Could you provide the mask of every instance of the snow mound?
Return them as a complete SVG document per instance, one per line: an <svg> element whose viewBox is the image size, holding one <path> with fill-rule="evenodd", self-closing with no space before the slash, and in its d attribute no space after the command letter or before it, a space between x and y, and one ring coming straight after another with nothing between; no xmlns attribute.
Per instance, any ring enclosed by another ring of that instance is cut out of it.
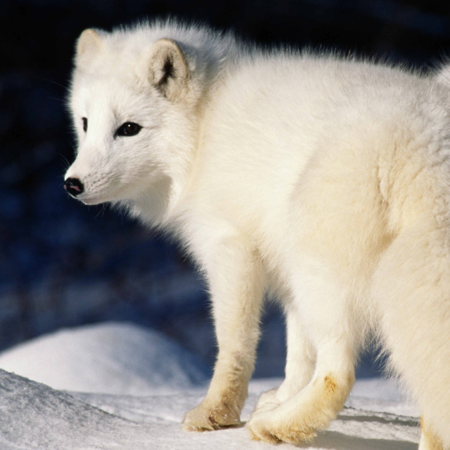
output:
<svg viewBox="0 0 450 450"><path fill-rule="evenodd" d="M208 379L208 371L196 357L160 334L149 329L126 323L104 323L56 332L25 343L0 354L0 368L45 384L59 390L127 395L145 395L166 393L183 390L205 384Z"/></svg>
<svg viewBox="0 0 450 450"><path fill-rule="evenodd" d="M0 449L5 450L30 450L34 449L43 450L78 450L111 449L144 450L152 448L148 444L152 439L152 433L148 426L129 421L106 413L70 396L66 393L55 391L48 387L9 373L0 369Z"/></svg>

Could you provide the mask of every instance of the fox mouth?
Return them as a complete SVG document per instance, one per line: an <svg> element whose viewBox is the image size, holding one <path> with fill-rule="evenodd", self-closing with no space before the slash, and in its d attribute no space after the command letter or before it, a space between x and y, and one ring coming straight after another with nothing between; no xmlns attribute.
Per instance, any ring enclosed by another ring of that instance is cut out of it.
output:
<svg viewBox="0 0 450 450"><path fill-rule="evenodd" d="M77 178L70 178L65 179L64 185L64 189L68 192L70 196L78 200L87 205L93 205L103 203L107 201L107 200L101 198L101 195L91 193L87 192L85 187L83 183Z"/></svg>
<svg viewBox="0 0 450 450"><path fill-rule="evenodd" d="M87 205L97 205L102 203L106 203L108 200L101 199L100 197L94 197L82 196L78 198L76 198L84 204Z"/></svg>
<svg viewBox="0 0 450 450"><path fill-rule="evenodd" d="M133 173L131 177L125 173L115 170L105 170L93 173L89 172L85 173L75 169L69 170L64 181L64 188L69 195L87 205L94 205L104 203L126 201L132 200L142 196L143 189L148 193L148 191L153 183L166 179L163 177L156 177L154 173L153 181L148 179L147 173L137 171ZM145 179L145 183L141 182Z"/></svg>
<svg viewBox="0 0 450 450"><path fill-rule="evenodd" d="M81 194L76 196L71 195L71 197L77 200L86 205L96 205L108 202L109 200L100 195L84 193Z"/></svg>

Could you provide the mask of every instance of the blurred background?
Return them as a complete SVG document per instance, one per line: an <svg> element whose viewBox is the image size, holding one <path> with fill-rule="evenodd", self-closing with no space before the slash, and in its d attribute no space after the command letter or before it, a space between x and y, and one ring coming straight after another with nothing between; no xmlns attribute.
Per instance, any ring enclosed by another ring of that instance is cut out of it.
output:
<svg viewBox="0 0 450 450"><path fill-rule="evenodd" d="M346 54L377 56L429 71L450 52L450 3L438 1L276 0L188 0L0 0L0 351L24 341L61 328L113 320L129 321L158 330L183 345L212 366L215 353L215 338L204 287L191 262L180 253L176 245L105 206L87 207L69 198L63 188L63 176L74 155L74 141L65 104L75 41L84 28L93 27L108 29L142 19L171 16L203 22L220 29L233 29L240 35L264 45L280 43L317 48L335 48ZM284 320L276 305L268 305L264 315L263 334L255 376L283 376L285 355ZM373 376L379 369L371 363L373 354L367 354L358 372L359 376Z"/></svg>

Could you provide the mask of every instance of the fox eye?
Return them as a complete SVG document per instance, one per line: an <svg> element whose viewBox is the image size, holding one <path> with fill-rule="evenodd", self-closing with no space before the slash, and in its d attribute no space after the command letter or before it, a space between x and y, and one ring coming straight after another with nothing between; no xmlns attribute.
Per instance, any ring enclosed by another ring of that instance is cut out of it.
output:
<svg viewBox="0 0 450 450"><path fill-rule="evenodd" d="M141 130L142 128L141 126L135 123L129 122L127 122L123 124L117 129L116 134L118 136L126 136L128 137L137 135Z"/></svg>
<svg viewBox="0 0 450 450"><path fill-rule="evenodd" d="M86 132L87 132L88 125L88 121L87 118L83 117L82 119L83 127L83 131Z"/></svg>

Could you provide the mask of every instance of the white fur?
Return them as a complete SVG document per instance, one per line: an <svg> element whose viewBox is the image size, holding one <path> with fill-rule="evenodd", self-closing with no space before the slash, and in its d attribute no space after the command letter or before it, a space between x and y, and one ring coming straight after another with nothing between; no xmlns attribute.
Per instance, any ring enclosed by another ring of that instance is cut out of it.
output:
<svg viewBox="0 0 450 450"><path fill-rule="evenodd" d="M450 197L450 97L445 68L440 75L427 77L382 64L286 51L263 52L243 45L230 36L171 22L139 26L110 33L87 31L79 40L70 103L79 142L77 158L65 176L80 179L86 190L76 198L88 204L105 202L118 203L150 225L162 228L177 236L197 261L210 286L219 352L213 378L204 402L185 416L183 428L198 431L238 425L254 363L264 292L276 296L287 311L288 351L286 378L280 389L264 394L247 426L254 438L272 442L296 442L312 439L318 429L325 429L341 408L353 384L355 360L371 331L377 332L396 370L421 406L429 438L422 437L421 449L450 448ZM134 137L114 137L115 130L124 122L135 122L144 128ZM170 59L173 69L164 76L164 64ZM87 134L82 131L82 117L88 118Z"/></svg>

